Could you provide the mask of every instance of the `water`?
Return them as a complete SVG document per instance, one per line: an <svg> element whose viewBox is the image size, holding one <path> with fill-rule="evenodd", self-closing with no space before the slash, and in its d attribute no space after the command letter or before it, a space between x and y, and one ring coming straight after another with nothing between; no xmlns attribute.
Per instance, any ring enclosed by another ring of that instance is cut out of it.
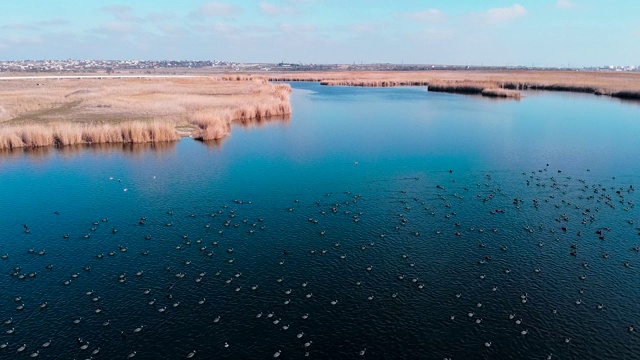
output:
<svg viewBox="0 0 640 360"><path fill-rule="evenodd" d="M184 358L195 349L194 358L271 358L280 349L280 358L355 358L364 350L363 358L547 358L636 358L640 352L640 290L640 264L637 199L631 186L640 184L638 105L585 95L531 92L520 102L431 93L422 88L365 89L294 83L292 119L236 127L224 142L204 144L185 139L176 144L54 149L2 154L0 158L0 253L8 256L0 261L0 322L12 318L12 324L0 324L0 358L28 358L35 352L44 359L86 359L99 347L95 358Z"/></svg>

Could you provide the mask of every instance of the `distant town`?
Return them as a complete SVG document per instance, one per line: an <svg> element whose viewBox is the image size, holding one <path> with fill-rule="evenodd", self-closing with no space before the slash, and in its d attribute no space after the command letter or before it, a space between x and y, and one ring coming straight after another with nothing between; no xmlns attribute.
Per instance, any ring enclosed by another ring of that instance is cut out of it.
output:
<svg viewBox="0 0 640 360"><path fill-rule="evenodd" d="M184 72L194 69L213 72L272 71L280 72L287 71L326 71L330 70L355 71L415 71L438 70L559 70L582 71L613 71L636 72L640 71L639 66L629 66L609 65L597 67L587 67L579 68L568 66L555 67L519 66L489 66L467 65L405 64L391 64L387 63L371 64L320 64L272 63L245 63L209 60L199 61L181 60L175 61L163 60L36 60L0 61L0 73L125 73L129 72L136 73L142 72L152 74L156 72L167 73L175 73Z"/></svg>

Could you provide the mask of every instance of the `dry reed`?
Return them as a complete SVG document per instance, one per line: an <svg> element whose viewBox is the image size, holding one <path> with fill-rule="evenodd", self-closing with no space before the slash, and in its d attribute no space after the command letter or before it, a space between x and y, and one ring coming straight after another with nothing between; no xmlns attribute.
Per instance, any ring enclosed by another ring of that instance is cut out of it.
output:
<svg viewBox="0 0 640 360"><path fill-rule="evenodd" d="M430 70L427 71L348 71L285 73L270 74L270 79L276 81L318 81L325 85L376 86L404 86L409 85L430 86L431 91L435 90L464 93L475 93L479 94L488 89L565 91L591 93L598 95L607 95L627 99L640 99L640 74L627 72L557 71L522 70ZM452 86L446 84L457 84Z"/></svg>
<svg viewBox="0 0 640 360"><path fill-rule="evenodd" d="M177 140L176 128L180 129L181 133L205 140L221 138L229 134L232 122L266 118L290 114L290 86L286 84L270 84L266 78L249 76L230 76L219 78L208 77L194 78L126 79L62 79L5 81L0 83L0 149L24 147L63 146L78 144L155 142Z"/></svg>
<svg viewBox="0 0 640 360"><path fill-rule="evenodd" d="M155 121L147 122L133 121L114 124L84 124L72 123L50 124L32 124L16 126L6 126L0 127L0 149L32 148L48 146L63 146L83 144L108 143L134 143L176 141L178 137L173 124Z"/></svg>
<svg viewBox="0 0 640 360"><path fill-rule="evenodd" d="M493 88L489 89L484 89L482 92L482 96L488 97L503 98L512 98L517 100L521 99L522 95L521 92L513 90L504 89L500 88Z"/></svg>

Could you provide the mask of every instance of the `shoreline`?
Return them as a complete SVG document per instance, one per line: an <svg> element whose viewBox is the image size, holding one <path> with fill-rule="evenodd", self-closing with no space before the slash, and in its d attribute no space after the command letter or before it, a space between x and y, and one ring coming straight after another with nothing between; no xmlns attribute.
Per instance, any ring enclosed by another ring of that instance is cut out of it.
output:
<svg viewBox="0 0 640 360"><path fill-rule="evenodd" d="M633 101L640 100L640 75L635 73L547 71L498 71L433 70L429 71L372 71L284 72L278 73L244 72L209 75L199 73L180 75L151 75L147 74L14 76L0 77L0 149L27 148L106 143L153 143L177 141L182 137L188 136L201 141L220 140L229 135L232 123L254 123L291 114L290 85L279 82L310 81L326 86L385 87L404 86L428 86L428 91L476 95L494 98L520 100L523 90L537 90L588 93Z"/></svg>

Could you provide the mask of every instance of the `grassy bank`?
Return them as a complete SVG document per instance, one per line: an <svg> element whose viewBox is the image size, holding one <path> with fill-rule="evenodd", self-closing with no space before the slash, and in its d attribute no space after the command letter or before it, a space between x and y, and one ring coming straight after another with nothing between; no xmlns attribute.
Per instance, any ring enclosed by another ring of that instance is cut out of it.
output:
<svg viewBox="0 0 640 360"><path fill-rule="evenodd" d="M284 84L271 84L265 78L241 77L218 77L143 79L36 79L0 81L0 150L23 147L62 146L81 144L114 143L136 143L174 141L181 136L189 135L201 140L218 140L228 135L234 121L244 122L289 114L291 110L289 100L291 88Z"/></svg>
<svg viewBox="0 0 640 360"><path fill-rule="evenodd" d="M479 70L467 71L462 70L450 71L433 70L435 71L399 71L327 72L286 73L270 74L269 79L281 81L319 81L322 85L370 86L428 86L430 91L434 91L469 94L476 94L495 97L520 98L522 90L539 90L581 92L627 99L635 99L640 100L640 73L620 72L555 71L539 71L533 70L511 71L483 71Z"/></svg>

